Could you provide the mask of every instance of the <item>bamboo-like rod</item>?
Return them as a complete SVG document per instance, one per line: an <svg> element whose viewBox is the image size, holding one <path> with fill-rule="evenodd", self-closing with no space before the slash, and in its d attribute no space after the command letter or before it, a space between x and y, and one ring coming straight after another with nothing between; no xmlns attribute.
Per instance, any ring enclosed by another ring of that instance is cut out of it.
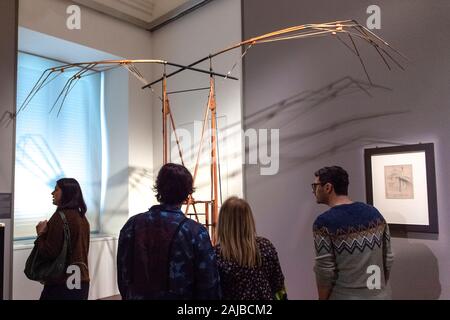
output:
<svg viewBox="0 0 450 320"><path fill-rule="evenodd" d="M211 116L211 169L212 175L211 179L212 197L212 231L214 235L215 230L218 220L218 187L217 156L217 146L216 133L217 129L216 116L216 111L215 90L214 79L212 76L210 79L210 85L211 89L210 94L209 105Z"/></svg>
<svg viewBox="0 0 450 320"><path fill-rule="evenodd" d="M167 75L168 78L179 73L187 68L191 68L196 65L207 60L234 49L247 45L251 45L276 41L289 40L301 38L323 36L329 34L334 35L338 33L351 33L346 29L357 28L361 30L362 35L361 37L371 45L374 47L377 41L389 48L404 58L407 59L404 55L394 48L384 40L360 24L355 20L342 20L340 21L336 21L324 23L299 25L275 31L254 37L225 48L198 60L190 64L185 68L183 67ZM161 81L162 77L142 87L147 88ZM298 33L293 35L292 33Z"/></svg>
<svg viewBox="0 0 450 320"><path fill-rule="evenodd" d="M168 134L167 129L167 106L168 102L166 84L166 78L164 77L162 88L162 92L163 100L162 105L163 103L162 110L162 121L163 141L163 164L167 164L168 162L168 143L167 138Z"/></svg>

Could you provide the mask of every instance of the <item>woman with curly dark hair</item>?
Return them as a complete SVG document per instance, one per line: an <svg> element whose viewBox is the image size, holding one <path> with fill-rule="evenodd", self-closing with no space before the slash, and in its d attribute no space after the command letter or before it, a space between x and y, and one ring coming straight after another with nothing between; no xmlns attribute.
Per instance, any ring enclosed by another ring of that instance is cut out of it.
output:
<svg viewBox="0 0 450 320"><path fill-rule="evenodd" d="M127 300L136 299L219 299L221 294L215 256L207 229L202 225L186 217L181 210L182 205L194 191L192 174L183 166L178 164L168 163L163 166L159 172L154 188L159 205L151 207L148 212L142 213L130 218L120 232L117 260L118 274L118 286L123 299Z"/></svg>

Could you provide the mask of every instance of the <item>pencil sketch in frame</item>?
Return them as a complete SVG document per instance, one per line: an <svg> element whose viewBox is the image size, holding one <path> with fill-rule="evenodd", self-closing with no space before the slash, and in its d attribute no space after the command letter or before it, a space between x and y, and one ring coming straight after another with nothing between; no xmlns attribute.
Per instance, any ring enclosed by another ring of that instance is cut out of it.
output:
<svg viewBox="0 0 450 320"><path fill-rule="evenodd" d="M387 199L414 199L413 169L411 164L406 164L404 165L390 165L384 167L385 179L385 191Z"/></svg>
<svg viewBox="0 0 450 320"><path fill-rule="evenodd" d="M416 144L387 147L380 147L364 149L366 192L367 203L375 206L383 215L392 231L400 235L410 232L439 233L438 220L435 162L434 155L434 143L420 143Z"/></svg>

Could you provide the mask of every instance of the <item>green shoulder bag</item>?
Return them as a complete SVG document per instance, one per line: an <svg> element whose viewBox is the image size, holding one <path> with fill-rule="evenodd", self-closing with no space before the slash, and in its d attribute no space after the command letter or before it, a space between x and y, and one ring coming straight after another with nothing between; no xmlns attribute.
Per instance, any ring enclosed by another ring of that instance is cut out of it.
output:
<svg viewBox="0 0 450 320"><path fill-rule="evenodd" d="M64 241L61 252L55 260L50 260L41 256L37 247L37 245L35 245L26 262L24 272L28 279L41 282L45 282L53 278L56 278L65 273L68 262L68 253L70 256L70 231L67 220L64 213L62 211L58 211L63 222L64 234Z"/></svg>

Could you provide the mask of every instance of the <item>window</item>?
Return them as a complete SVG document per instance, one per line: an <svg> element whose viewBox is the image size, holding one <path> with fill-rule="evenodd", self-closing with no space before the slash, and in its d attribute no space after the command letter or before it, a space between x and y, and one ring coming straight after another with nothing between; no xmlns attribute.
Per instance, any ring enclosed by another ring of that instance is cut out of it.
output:
<svg viewBox="0 0 450 320"><path fill-rule="evenodd" d="M51 194L58 179L64 177L71 177L77 179L81 186L88 210L87 215L92 231L98 231L100 215L102 164L101 113L101 74L97 73L81 78L67 97L58 117L58 103L52 113L49 112L66 82L74 72L65 72L43 88L36 94L27 108L19 113L16 124L15 198L14 204L15 218L15 239L31 238L35 236L35 225L41 220L49 219L55 211ZM18 64L17 106L20 106L45 69L60 65L59 62L24 53L18 53Z"/></svg>

